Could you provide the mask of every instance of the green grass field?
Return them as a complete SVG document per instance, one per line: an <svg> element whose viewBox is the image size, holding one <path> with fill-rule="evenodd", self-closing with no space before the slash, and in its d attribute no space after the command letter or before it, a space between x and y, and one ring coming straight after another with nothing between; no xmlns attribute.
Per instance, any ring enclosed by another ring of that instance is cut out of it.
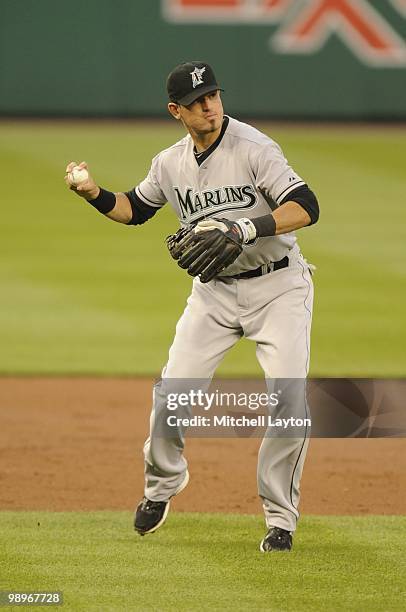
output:
<svg viewBox="0 0 406 612"><path fill-rule="evenodd" d="M164 528L155 534L141 538L131 531L131 515L120 512L68 513L2 512L1 549L1 590L58 590L64 593L64 610L272 610L375 611L404 610L406 571L404 556L406 541L406 517L304 517L291 553L260 554L257 546L263 535L262 517L256 516L189 514L171 514Z"/></svg>
<svg viewBox="0 0 406 612"><path fill-rule="evenodd" d="M1 346L0 373L156 374L165 362L177 319L182 311L192 281L168 257L162 238L177 227L177 221L168 206L149 223L137 229L110 222L67 190L62 179L67 161L87 159L97 181L114 191L130 188L146 175L152 156L184 134L174 123L69 123L0 123L0 160L2 171L2 209L0 335ZM277 127L261 126L282 145L293 166L306 178L319 197L321 208L320 224L298 232L304 255L319 268L315 277L316 293L311 374L315 376L404 376L406 372L404 311L406 291L406 221L405 192L406 131L343 127L309 128ZM226 357L218 374L229 375L258 375L253 344L244 341Z"/></svg>

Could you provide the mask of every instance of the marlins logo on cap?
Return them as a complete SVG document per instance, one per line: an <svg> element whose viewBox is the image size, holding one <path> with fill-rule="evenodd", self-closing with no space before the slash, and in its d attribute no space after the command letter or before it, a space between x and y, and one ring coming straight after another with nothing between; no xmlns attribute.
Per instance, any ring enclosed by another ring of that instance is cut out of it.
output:
<svg viewBox="0 0 406 612"><path fill-rule="evenodd" d="M196 67L194 71L190 73L192 77L192 80L193 88L195 88L199 85L204 83L203 78L202 76L206 69L206 67L200 68Z"/></svg>

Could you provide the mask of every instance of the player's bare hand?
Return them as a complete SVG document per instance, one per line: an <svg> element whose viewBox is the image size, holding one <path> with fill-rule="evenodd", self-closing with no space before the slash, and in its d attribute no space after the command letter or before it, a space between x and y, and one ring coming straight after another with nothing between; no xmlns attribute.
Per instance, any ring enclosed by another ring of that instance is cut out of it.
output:
<svg viewBox="0 0 406 612"><path fill-rule="evenodd" d="M83 198L90 200L95 199L98 195L100 190L99 188L89 173L87 163L83 161L78 165L74 160L66 166L65 182L70 189Z"/></svg>

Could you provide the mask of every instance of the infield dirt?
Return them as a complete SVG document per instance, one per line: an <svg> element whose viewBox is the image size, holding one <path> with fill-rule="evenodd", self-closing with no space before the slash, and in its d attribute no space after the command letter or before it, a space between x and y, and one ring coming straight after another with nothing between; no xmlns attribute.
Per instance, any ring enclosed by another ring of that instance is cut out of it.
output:
<svg viewBox="0 0 406 612"><path fill-rule="evenodd" d="M0 510L69 510L132 509L142 495L143 483L142 446L148 430L152 385L152 379L88 378L0 378L0 452L1 458L0 481ZM301 513L309 514L406 514L406 439L312 439L302 481ZM191 477L190 485L174 503L177 511L256 513L262 512L256 490L256 460L260 439L187 439L186 451Z"/></svg>

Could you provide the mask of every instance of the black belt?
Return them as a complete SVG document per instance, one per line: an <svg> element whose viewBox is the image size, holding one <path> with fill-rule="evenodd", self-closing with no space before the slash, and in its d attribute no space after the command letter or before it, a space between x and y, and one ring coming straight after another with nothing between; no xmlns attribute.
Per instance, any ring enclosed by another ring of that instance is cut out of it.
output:
<svg viewBox="0 0 406 612"><path fill-rule="evenodd" d="M269 263L252 270L247 271L236 275L231 276L228 278L239 279L244 279L262 276L271 272L288 267L289 265L289 260L288 256L286 256L278 261Z"/></svg>

